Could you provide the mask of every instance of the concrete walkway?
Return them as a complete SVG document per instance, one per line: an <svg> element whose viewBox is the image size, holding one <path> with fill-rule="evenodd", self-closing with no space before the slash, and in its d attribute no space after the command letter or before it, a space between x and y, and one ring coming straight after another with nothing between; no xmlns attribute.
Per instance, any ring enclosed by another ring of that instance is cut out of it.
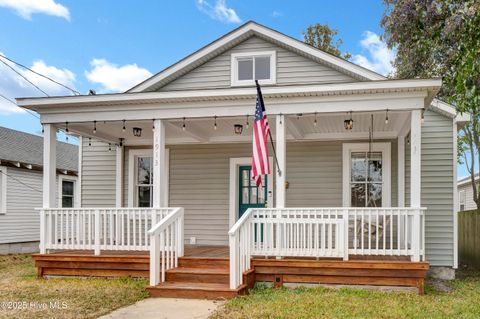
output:
<svg viewBox="0 0 480 319"><path fill-rule="evenodd" d="M133 319L137 318L146 319L168 319L172 318L179 319L199 319L208 318L217 308L223 304L223 301L198 300L194 299L159 298L148 298L126 307L118 309L107 315L100 317L102 319Z"/></svg>

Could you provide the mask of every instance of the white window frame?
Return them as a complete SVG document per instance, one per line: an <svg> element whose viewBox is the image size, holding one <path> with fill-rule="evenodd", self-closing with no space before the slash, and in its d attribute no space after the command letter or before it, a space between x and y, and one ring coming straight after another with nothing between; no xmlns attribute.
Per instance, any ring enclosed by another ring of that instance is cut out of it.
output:
<svg viewBox="0 0 480 319"><path fill-rule="evenodd" d="M139 157L148 156L153 158L153 149L129 149L128 152L128 207L138 207L137 188L135 182L137 177L136 162L136 158ZM164 168L165 172L165 178L164 182L166 186L162 189L164 189L164 203L168 208L169 200L169 150L167 147L165 150L165 164Z"/></svg>
<svg viewBox="0 0 480 319"><path fill-rule="evenodd" d="M382 152L382 207L391 207L391 142L376 142L372 144L372 152ZM351 154L354 152L368 152L369 148L369 143L343 143L343 185L342 199L343 207L351 207L351 189L350 184L351 162Z"/></svg>
<svg viewBox="0 0 480 319"><path fill-rule="evenodd" d="M465 190L461 190L458 192L459 200L459 204L458 211L462 211L464 211L466 208L466 192ZM463 205L464 205L464 209L462 210L461 207ZM462 202L462 196L463 198L463 204Z"/></svg>
<svg viewBox="0 0 480 319"><path fill-rule="evenodd" d="M72 176L68 175L59 175L58 178L58 189L57 193L58 201L58 207L59 207L63 208L63 204L62 200L63 196L62 187L63 181L70 181L74 183L73 192L74 190L73 199L73 207L79 207L80 199L80 195L78 189L79 189L79 185L77 177Z"/></svg>
<svg viewBox="0 0 480 319"><path fill-rule="evenodd" d="M238 80L238 60L244 58L266 57L270 57L270 79L258 80L260 84L276 84L276 51L258 51L254 52L234 53L231 54L231 86L250 86L255 84L254 79L250 80ZM255 63L254 61L253 72L253 78L255 75Z"/></svg>
<svg viewBox="0 0 480 319"><path fill-rule="evenodd" d="M4 166L0 166L0 215L2 215L6 214L7 204L7 168Z"/></svg>

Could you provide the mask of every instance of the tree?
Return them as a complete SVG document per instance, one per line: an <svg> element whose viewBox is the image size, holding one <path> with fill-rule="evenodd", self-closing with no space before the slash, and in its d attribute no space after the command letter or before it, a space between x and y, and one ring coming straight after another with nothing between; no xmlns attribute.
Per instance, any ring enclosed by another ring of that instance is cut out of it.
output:
<svg viewBox="0 0 480 319"><path fill-rule="evenodd" d="M307 30L303 32L304 38L304 42L316 48L333 55L347 59L351 59L351 54L347 52L341 52L340 47L343 42L341 39L337 39L334 43L334 39L338 34L338 30L332 29L326 24L315 23L317 24L308 26Z"/></svg>
<svg viewBox="0 0 480 319"><path fill-rule="evenodd" d="M384 39L389 47L398 50L394 64L396 70L395 77L399 78L432 77L443 77L443 85L438 97L456 106L457 112L468 112L471 116L471 121L461 129L458 138L459 163L465 163L471 178L475 203L480 209L480 198L478 188L474 180L475 176L475 166L480 167L480 96L480 33L478 29L480 25L480 0L384 0L386 8L381 23L385 31Z"/></svg>

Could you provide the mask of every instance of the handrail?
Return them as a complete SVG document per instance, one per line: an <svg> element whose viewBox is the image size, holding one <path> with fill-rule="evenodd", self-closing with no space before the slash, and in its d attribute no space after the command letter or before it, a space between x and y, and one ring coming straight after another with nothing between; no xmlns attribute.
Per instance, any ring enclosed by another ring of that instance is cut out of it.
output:
<svg viewBox="0 0 480 319"><path fill-rule="evenodd" d="M152 225L151 229L146 232L151 236L155 235L157 234L166 228L174 219L179 212L180 211L184 209L182 208L175 208L172 212L168 214L157 223L158 224Z"/></svg>
<svg viewBox="0 0 480 319"><path fill-rule="evenodd" d="M250 216L252 214L253 210L252 208L248 208L245 212L237 221L232 227L229 231L228 233L230 236L232 235L239 230L239 229L246 221Z"/></svg>

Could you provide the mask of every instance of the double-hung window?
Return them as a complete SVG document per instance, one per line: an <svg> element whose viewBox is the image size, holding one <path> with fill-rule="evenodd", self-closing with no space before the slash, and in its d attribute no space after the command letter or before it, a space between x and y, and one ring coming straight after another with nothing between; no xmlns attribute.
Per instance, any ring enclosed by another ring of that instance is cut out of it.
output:
<svg viewBox="0 0 480 319"><path fill-rule="evenodd" d="M153 203L153 173L152 156L137 156L136 159L136 170L137 168L136 177L136 199L138 207L152 207Z"/></svg>
<svg viewBox="0 0 480 319"><path fill-rule="evenodd" d="M77 199L78 201L76 190L76 178L72 176L59 175L58 182L58 196L59 206L63 208L72 208L77 206Z"/></svg>
<svg viewBox="0 0 480 319"><path fill-rule="evenodd" d="M260 84L276 84L276 55L275 51L264 51L266 52L242 53L235 53L231 55L231 85L234 86L253 85L255 80L259 80Z"/></svg>

